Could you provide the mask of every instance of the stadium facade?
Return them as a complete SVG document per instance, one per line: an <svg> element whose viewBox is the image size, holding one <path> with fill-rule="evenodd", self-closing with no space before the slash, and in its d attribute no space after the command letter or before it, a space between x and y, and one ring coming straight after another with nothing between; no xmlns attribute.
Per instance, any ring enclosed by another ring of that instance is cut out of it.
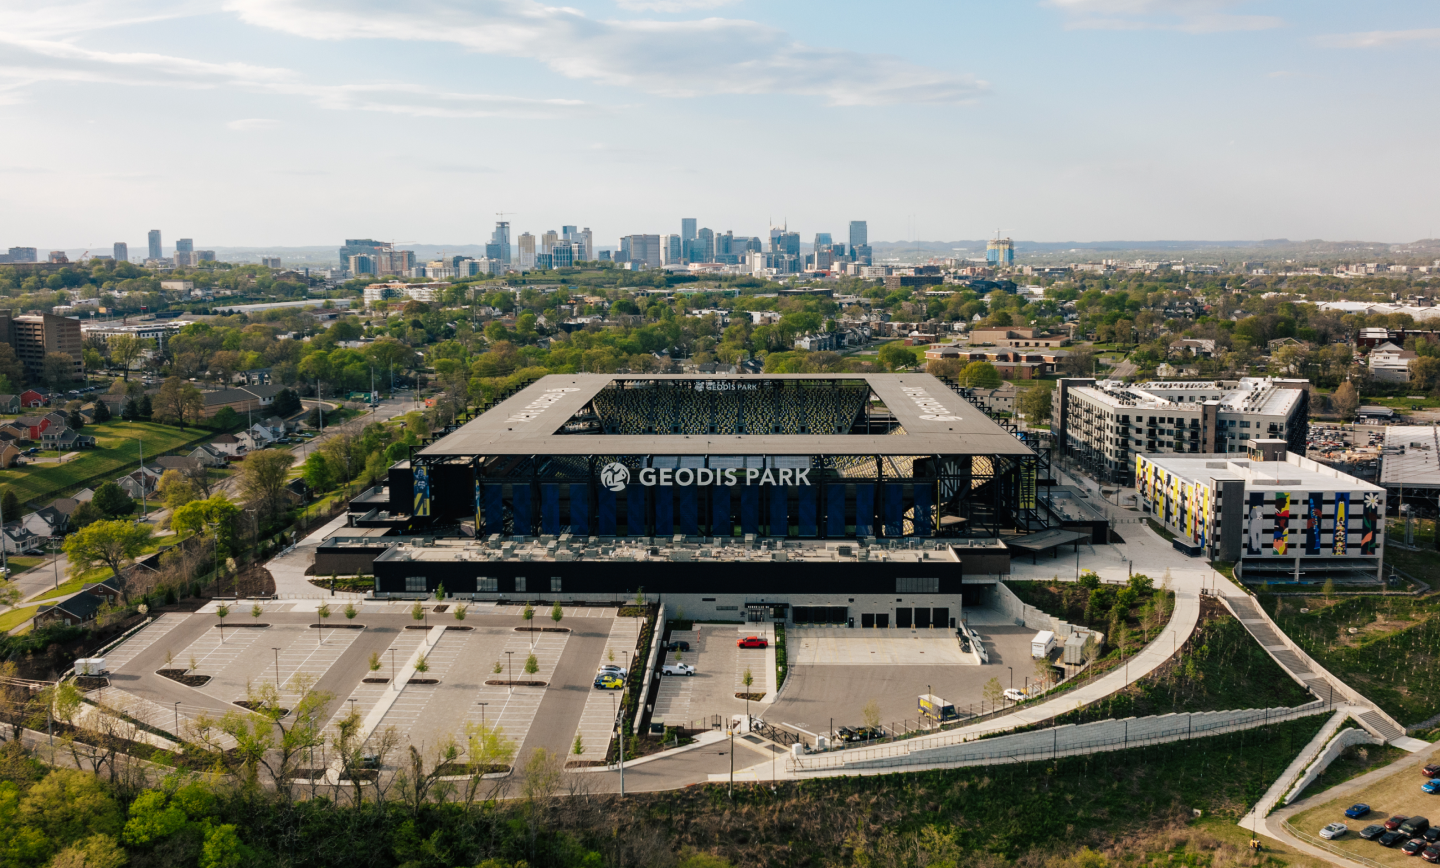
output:
<svg viewBox="0 0 1440 868"><path fill-rule="evenodd" d="M448 592L480 599L615 600L638 593L663 596L696 617L721 617L742 610L801 620L947 624L960 610L967 583L991 583L1009 568L1004 536L1047 528L1036 489L1049 474L1023 434L1006 430L960 391L927 374L686 376L576 374L546 376L431 442L391 470L384 520L403 529L404 544L386 546L373 563L377 595L419 595L443 585Z"/></svg>

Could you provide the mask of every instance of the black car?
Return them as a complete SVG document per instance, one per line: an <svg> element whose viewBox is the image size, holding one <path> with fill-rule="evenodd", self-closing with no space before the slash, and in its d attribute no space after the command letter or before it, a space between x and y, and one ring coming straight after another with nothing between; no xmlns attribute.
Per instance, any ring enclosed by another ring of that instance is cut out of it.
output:
<svg viewBox="0 0 1440 868"><path fill-rule="evenodd" d="M690 645L688 641L679 640L675 641L671 641L666 644L666 650L672 652L677 651L686 652L690 651Z"/></svg>
<svg viewBox="0 0 1440 868"><path fill-rule="evenodd" d="M1411 856L1416 855L1427 846L1426 842L1421 838L1414 838L1405 842L1401 847L1401 852Z"/></svg>
<svg viewBox="0 0 1440 868"><path fill-rule="evenodd" d="M1440 840L1440 826L1430 826L1420 835L1429 843L1435 843Z"/></svg>
<svg viewBox="0 0 1440 868"><path fill-rule="evenodd" d="M1379 824L1372 824L1367 826L1358 833L1361 838L1367 840L1372 840L1386 833L1384 826Z"/></svg>
<svg viewBox="0 0 1440 868"><path fill-rule="evenodd" d="M1396 831L1387 831L1377 839L1379 844L1386 847L1393 847L1407 840L1408 836L1402 832Z"/></svg>

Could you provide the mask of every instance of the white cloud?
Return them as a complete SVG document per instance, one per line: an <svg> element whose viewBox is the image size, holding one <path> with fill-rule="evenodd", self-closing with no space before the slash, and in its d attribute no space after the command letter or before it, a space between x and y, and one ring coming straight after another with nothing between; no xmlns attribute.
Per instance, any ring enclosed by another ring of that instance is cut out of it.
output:
<svg viewBox="0 0 1440 868"><path fill-rule="evenodd" d="M813 47L796 42L787 33L747 20L712 18L684 21L615 21L592 18L573 8L547 6L532 0L416 0L401 7L383 0L227 0L225 7L250 24L314 39L394 39L422 42L449 42L480 53L533 59L566 76L676 97L716 94L784 93L822 97L833 105L874 105L898 103L959 103L984 93L988 85L972 77L919 66L891 56Z"/></svg>
<svg viewBox="0 0 1440 868"><path fill-rule="evenodd" d="M685 12L700 9L710 9L739 2L739 0L615 0L617 6L628 10L664 12L669 13Z"/></svg>
<svg viewBox="0 0 1440 868"><path fill-rule="evenodd" d="M386 82L339 85L314 84L290 69L234 62L213 62L145 52L105 52L80 47L70 42L17 38L0 33L5 63L0 66L0 104L19 102L27 89L44 82L63 82L188 89L234 88L254 92L301 97L327 109L368 111L423 117L474 118L500 117L521 118L552 118L595 109L584 101L569 99L531 99L500 95L443 91L412 84ZM256 128L235 126L262 120L252 119L228 123L232 129Z"/></svg>
<svg viewBox="0 0 1440 868"><path fill-rule="evenodd" d="M270 129L277 127L281 123L277 120L265 118L250 118L248 119L238 119L224 124L229 129L239 131L246 131Z"/></svg>
<svg viewBox="0 0 1440 868"><path fill-rule="evenodd" d="M1283 20L1277 16L1236 14L1228 10L1249 0L1045 0L1046 5L1063 10L1070 18L1066 25L1067 29L1154 30L1170 30L1193 33L1205 33L1264 30L1283 26Z"/></svg>
<svg viewBox="0 0 1440 868"><path fill-rule="evenodd" d="M1374 31L1332 35L1320 37L1318 41L1322 46L1340 48L1380 48L1419 43L1440 43L1440 28L1388 31Z"/></svg>

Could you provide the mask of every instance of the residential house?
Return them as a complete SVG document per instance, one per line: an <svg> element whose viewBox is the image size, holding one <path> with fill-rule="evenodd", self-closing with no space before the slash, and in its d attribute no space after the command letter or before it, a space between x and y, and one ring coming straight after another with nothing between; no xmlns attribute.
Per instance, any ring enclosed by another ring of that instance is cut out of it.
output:
<svg viewBox="0 0 1440 868"><path fill-rule="evenodd" d="M28 389L21 393L20 398L20 403L23 408L35 408L45 406L49 400L49 394L48 390L41 388Z"/></svg>
<svg viewBox="0 0 1440 868"><path fill-rule="evenodd" d="M0 424L0 442L13 443L17 444L29 441L29 427L22 427L9 422Z"/></svg>
<svg viewBox="0 0 1440 868"><path fill-rule="evenodd" d="M48 449L63 450L70 450L82 448L94 448L97 444L96 438L90 435L81 434L73 429L64 427L53 427L41 435L42 444Z"/></svg>
<svg viewBox="0 0 1440 868"><path fill-rule="evenodd" d="M269 443L268 439L251 431L244 431L234 436L239 444L240 448L237 454L263 449Z"/></svg>
<svg viewBox="0 0 1440 868"><path fill-rule="evenodd" d="M201 462L194 458L187 456L162 456L154 459L153 463L162 474L167 470L176 470L186 474L198 473L203 466Z"/></svg>
<svg viewBox="0 0 1440 868"><path fill-rule="evenodd" d="M92 501L96 492L92 489L87 487L74 495L74 499L82 503Z"/></svg>
<svg viewBox="0 0 1440 868"><path fill-rule="evenodd" d="M261 422L257 422L244 432L253 435L257 442L264 444L268 444L273 443L279 440L283 432L279 432L267 425Z"/></svg>
<svg viewBox="0 0 1440 868"><path fill-rule="evenodd" d="M1270 355L1274 353L1284 346L1295 345L1304 345L1304 342L1292 337L1282 337L1267 342L1267 351Z"/></svg>
<svg viewBox="0 0 1440 868"><path fill-rule="evenodd" d="M55 411L46 414L42 417L50 422L51 427L64 427L69 425L69 417L67 413Z"/></svg>
<svg viewBox="0 0 1440 868"><path fill-rule="evenodd" d="M123 596L121 582L113 575L99 582L86 584L82 587L82 593L88 593L101 599L102 601L117 605L121 602Z"/></svg>
<svg viewBox="0 0 1440 868"><path fill-rule="evenodd" d="M35 628L57 624L77 626L94 620L105 602L104 598L96 594L78 593L58 603L40 606L33 620Z"/></svg>
<svg viewBox="0 0 1440 868"><path fill-rule="evenodd" d="M39 553L43 551L46 539L34 533L21 521L8 521L0 531L0 543L6 552L12 554L28 554Z"/></svg>
<svg viewBox="0 0 1440 868"><path fill-rule="evenodd" d="M36 416L22 416L17 418L9 424L22 428L26 431L26 440L37 441L41 439L41 435L50 427L51 423L47 418Z"/></svg>
<svg viewBox="0 0 1440 868"><path fill-rule="evenodd" d="M11 394L0 394L0 413L6 414L17 413L21 410L20 396Z"/></svg>
<svg viewBox="0 0 1440 868"><path fill-rule="evenodd" d="M203 444L196 447L187 457L195 460L205 467L222 467L226 465L226 454L212 445Z"/></svg>
<svg viewBox="0 0 1440 868"><path fill-rule="evenodd" d="M1390 341L1375 347L1369 354L1368 364L1372 378L1380 382L1408 383L1410 379L1409 361L1418 358L1417 352L1406 350Z"/></svg>
<svg viewBox="0 0 1440 868"><path fill-rule="evenodd" d="M10 468L16 466L23 451L13 442L0 441L0 468Z"/></svg>
<svg viewBox="0 0 1440 868"><path fill-rule="evenodd" d="M153 495L161 474L157 469L151 466L146 466L138 469L130 474L115 480L116 484L130 497L137 500Z"/></svg>
<svg viewBox="0 0 1440 868"><path fill-rule="evenodd" d="M821 332L817 333L808 333L795 338L793 344L795 349L810 351L833 351L837 349L837 334L829 332Z"/></svg>
<svg viewBox="0 0 1440 868"><path fill-rule="evenodd" d="M67 531L69 515L57 509L52 504L22 517L21 521L29 532L41 537L52 538L61 536Z"/></svg>
<svg viewBox="0 0 1440 868"><path fill-rule="evenodd" d="M223 433L210 440L209 448L223 455L232 457L240 455L247 447L234 435L227 433Z"/></svg>
<svg viewBox="0 0 1440 868"><path fill-rule="evenodd" d="M1174 342L1170 346L1168 352L1171 357L1179 357L1188 349L1194 356L1200 358L1213 358L1216 346L1216 342L1212 339L1183 339Z"/></svg>
<svg viewBox="0 0 1440 868"><path fill-rule="evenodd" d="M224 407L229 407L242 414L248 412L256 414L269 408L277 394L286 387L278 384L267 384L263 385L248 385L203 393L205 405L203 415L208 418L212 416Z"/></svg>
<svg viewBox="0 0 1440 868"><path fill-rule="evenodd" d="M970 393L973 398L992 411L996 412L1015 413L1015 402L1018 390L1014 385L1010 384L997 389L972 389Z"/></svg>

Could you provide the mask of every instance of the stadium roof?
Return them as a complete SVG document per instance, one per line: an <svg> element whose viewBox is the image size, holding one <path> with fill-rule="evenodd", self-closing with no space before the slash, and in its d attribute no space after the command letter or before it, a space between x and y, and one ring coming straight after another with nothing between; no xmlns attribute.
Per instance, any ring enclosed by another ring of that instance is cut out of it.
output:
<svg viewBox="0 0 1440 868"><path fill-rule="evenodd" d="M1385 427L1384 453L1381 463L1380 484L1418 488L1440 488L1440 451L1436 450L1437 438L1436 430L1433 426L1394 425Z"/></svg>
<svg viewBox="0 0 1440 868"><path fill-rule="evenodd" d="M922 374L658 375L566 374L547 376L419 452L418 456L715 454L720 455L949 455L1032 455L1030 449L933 376ZM613 383L667 381L736 381L754 383L786 380L866 383L904 430L905 434L623 434L577 435L556 433L600 391Z"/></svg>

